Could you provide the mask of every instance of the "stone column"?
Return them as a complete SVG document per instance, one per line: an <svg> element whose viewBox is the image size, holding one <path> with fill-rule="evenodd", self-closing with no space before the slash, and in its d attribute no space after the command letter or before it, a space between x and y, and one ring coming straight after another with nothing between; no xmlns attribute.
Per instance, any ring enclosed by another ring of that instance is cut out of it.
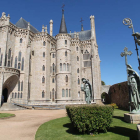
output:
<svg viewBox="0 0 140 140"><path fill-rule="evenodd" d="M50 20L50 35L53 36L53 20Z"/></svg>

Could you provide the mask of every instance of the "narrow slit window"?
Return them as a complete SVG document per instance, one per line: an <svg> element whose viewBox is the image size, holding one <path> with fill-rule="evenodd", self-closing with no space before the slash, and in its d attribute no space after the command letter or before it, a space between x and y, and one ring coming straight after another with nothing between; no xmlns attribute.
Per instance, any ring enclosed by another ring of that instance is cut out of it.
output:
<svg viewBox="0 0 140 140"><path fill-rule="evenodd" d="M66 71L66 64L64 62L63 66L63 70Z"/></svg>
<svg viewBox="0 0 140 140"><path fill-rule="evenodd" d="M46 46L46 42L44 40L43 45L44 46Z"/></svg>
<svg viewBox="0 0 140 140"><path fill-rule="evenodd" d="M43 64L42 71L45 71L45 66Z"/></svg>
<svg viewBox="0 0 140 140"><path fill-rule="evenodd" d="M68 97L68 89L66 89L66 97Z"/></svg>
<svg viewBox="0 0 140 140"><path fill-rule="evenodd" d="M23 40L23 39L21 37L20 42L21 44Z"/></svg>
<svg viewBox="0 0 140 140"><path fill-rule="evenodd" d="M69 64L67 62L67 71L69 71Z"/></svg>
<svg viewBox="0 0 140 140"><path fill-rule="evenodd" d="M80 85L80 79L78 77L78 85Z"/></svg>
<svg viewBox="0 0 140 140"><path fill-rule="evenodd" d="M65 56L67 56L67 51L65 51Z"/></svg>
<svg viewBox="0 0 140 140"><path fill-rule="evenodd" d="M68 76L66 74L66 82L68 82Z"/></svg>
<svg viewBox="0 0 140 140"><path fill-rule="evenodd" d="M67 45L67 40L65 40L65 45Z"/></svg>
<svg viewBox="0 0 140 140"><path fill-rule="evenodd" d="M18 57L18 61L21 61L21 54L22 54L20 50Z"/></svg>
<svg viewBox="0 0 140 140"><path fill-rule="evenodd" d="M62 97L65 97L65 91L66 90L62 89Z"/></svg>
<svg viewBox="0 0 140 140"><path fill-rule="evenodd" d="M45 52L43 52L43 57L45 57Z"/></svg>
<svg viewBox="0 0 140 140"><path fill-rule="evenodd" d="M42 94L42 98L44 98L45 97L45 93L43 89Z"/></svg>
<svg viewBox="0 0 140 140"><path fill-rule="evenodd" d="M24 68L24 56L22 59L22 65L21 69L23 72Z"/></svg>
<svg viewBox="0 0 140 140"><path fill-rule="evenodd" d="M62 63L60 63L60 71L62 71Z"/></svg>
<svg viewBox="0 0 140 140"><path fill-rule="evenodd" d="M15 58L15 68L17 68L17 55Z"/></svg>
<svg viewBox="0 0 140 140"><path fill-rule="evenodd" d="M42 79L42 83L45 83L45 77L43 75Z"/></svg>

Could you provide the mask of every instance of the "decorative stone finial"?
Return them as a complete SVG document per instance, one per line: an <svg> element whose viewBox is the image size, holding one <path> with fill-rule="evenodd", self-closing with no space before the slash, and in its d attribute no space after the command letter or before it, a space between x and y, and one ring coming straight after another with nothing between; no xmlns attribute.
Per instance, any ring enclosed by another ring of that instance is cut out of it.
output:
<svg viewBox="0 0 140 140"><path fill-rule="evenodd" d="M91 14L90 19L94 19L95 18L93 14L93 17Z"/></svg>
<svg viewBox="0 0 140 140"><path fill-rule="evenodd" d="M47 24L45 28L44 26L45 32L46 34L47 32Z"/></svg>
<svg viewBox="0 0 140 140"><path fill-rule="evenodd" d="M53 20L51 18L50 23L51 24L53 24Z"/></svg>
<svg viewBox="0 0 140 140"><path fill-rule="evenodd" d="M44 32L44 25L42 25L42 32Z"/></svg>
<svg viewBox="0 0 140 140"><path fill-rule="evenodd" d="M28 22L28 28L26 29L30 30L30 22Z"/></svg>

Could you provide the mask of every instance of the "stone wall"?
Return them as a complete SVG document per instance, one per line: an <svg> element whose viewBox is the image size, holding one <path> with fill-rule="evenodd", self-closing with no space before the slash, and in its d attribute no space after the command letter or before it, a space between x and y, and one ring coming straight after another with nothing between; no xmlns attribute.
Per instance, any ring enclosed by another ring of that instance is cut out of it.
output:
<svg viewBox="0 0 140 140"><path fill-rule="evenodd" d="M129 101L129 93L128 89L127 80L126 82L118 83L114 85L111 86L109 91L110 101L112 103L116 103L119 108L128 109L129 107L128 103Z"/></svg>

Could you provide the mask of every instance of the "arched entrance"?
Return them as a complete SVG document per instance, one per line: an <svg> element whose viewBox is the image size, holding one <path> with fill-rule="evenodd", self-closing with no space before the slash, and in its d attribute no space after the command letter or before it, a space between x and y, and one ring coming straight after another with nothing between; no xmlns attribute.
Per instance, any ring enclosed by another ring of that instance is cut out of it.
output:
<svg viewBox="0 0 140 140"><path fill-rule="evenodd" d="M8 89L6 88L4 88L2 95L3 95L2 98L3 102L7 102L8 96Z"/></svg>

